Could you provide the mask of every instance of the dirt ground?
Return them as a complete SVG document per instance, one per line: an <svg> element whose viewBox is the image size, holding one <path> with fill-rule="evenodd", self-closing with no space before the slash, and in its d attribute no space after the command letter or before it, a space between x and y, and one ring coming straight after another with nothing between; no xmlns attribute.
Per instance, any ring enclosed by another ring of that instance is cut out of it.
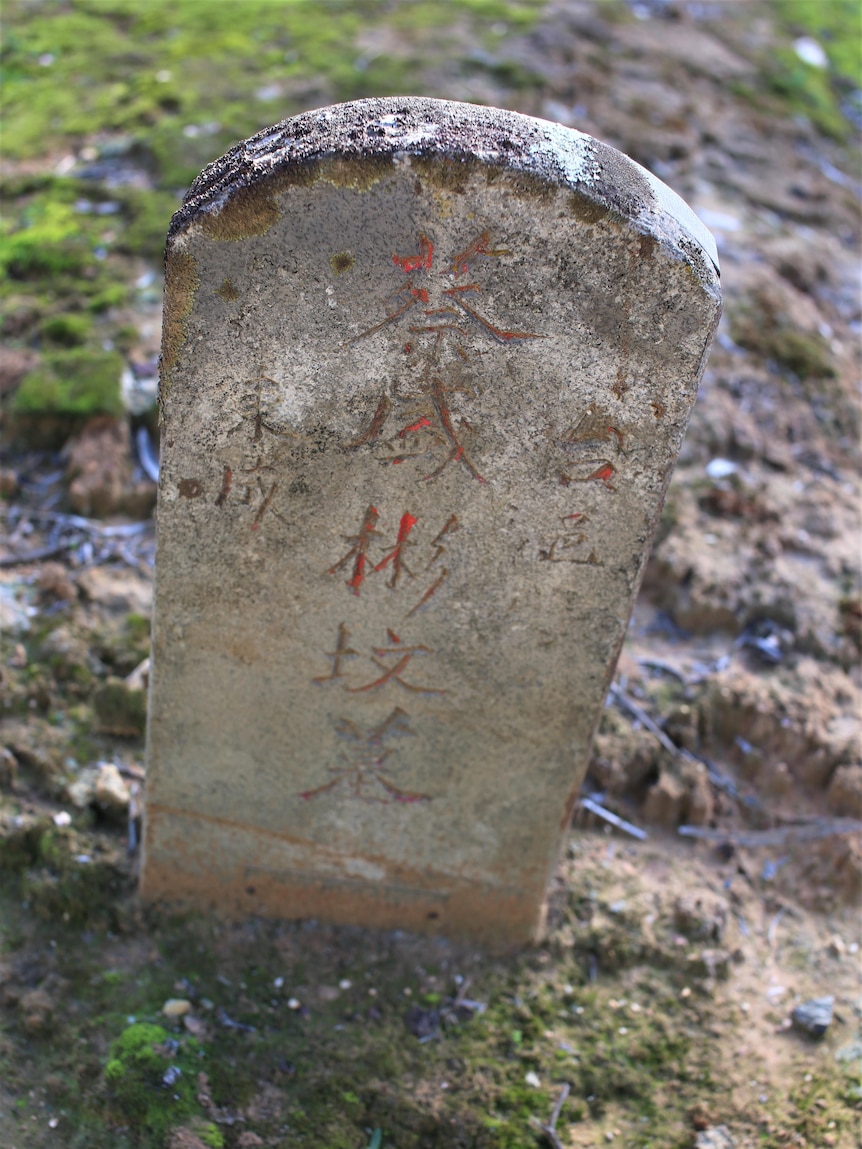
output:
<svg viewBox="0 0 862 1149"><path fill-rule="evenodd" d="M158 348L160 267L138 255L118 255L113 266L141 287L103 320L125 331L126 398L137 414L103 413L83 424L13 407L22 379L46 358L51 328L27 326L34 290L18 283L3 320L0 389L10 419L0 484L4 501L0 698L0 1143L12 1149L67 1147L406 1149L457 1147L851 1148L862 1143L862 762L860 756L859 378L860 366L859 91L830 63L804 63L831 41L810 20L841 5L645 2L626 5L562 1L532 7L529 19L457 4L448 27L370 18L354 32L351 51L414 64L424 93L491 103L571 124L629 153L687 198L719 240L725 309L583 788L584 795L648 835L642 841L582 807L552 890L549 936L534 951L501 961L444 942L293 923L223 924L144 911L135 899L137 848L146 802L143 732L154 548L152 482L139 452L154 424L134 396L149 385ZM119 168L155 188L146 164L101 136L66 144L78 158L103 149L106 187ZM52 152L8 161L18 197L65 155ZM805 1029L806 1002L829 997L825 1032Z"/></svg>

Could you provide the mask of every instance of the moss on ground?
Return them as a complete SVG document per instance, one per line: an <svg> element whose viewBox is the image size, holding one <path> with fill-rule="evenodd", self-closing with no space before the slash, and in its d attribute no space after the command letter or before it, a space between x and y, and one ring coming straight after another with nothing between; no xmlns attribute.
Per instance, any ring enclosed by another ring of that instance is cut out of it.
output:
<svg viewBox="0 0 862 1149"><path fill-rule="evenodd" d="M854 102L856 115L862 110L858 104L859 77L862 72L862 21L856 0L772 0L770 7L782 45L772 46L761 62L763 87L758 91L747 90L739 93L758 101L771 97L783 105L782 111L806 117L823 133L842 143L850 142L853 135L853 124L848 111ZM793 46L794 40L802 36L812 37L822 46L829 66L823 69L802 60Z"/></svg>
<svg viewBox="0 0 862 1149"><path fill-rule="evenodd" d="M119 415L124 411L119 384L124 365L123 357L115 352L77 348L46 353L36 368L24 377L14 396L12 410L16 416L59 415L88 417L95 414Z"/></svg>
<svg viewBox="0 0 862 1149"><path fill-rule="evenodd" d="M504 962L408 937L256 921L229 927L205 918L142 914L130 893L130 863L106 849L110 834L92 831L80 815L63 831L43 819L12 835L0 831L2 968L21 971L6 978L6 1045L0 1044L0 1067L24 1124L46 1104L71 1149L163 1149L179 1126L209 1145L233 1149L242 1130L268 1141L357 1149L380 1131L380 1143L400 1149L540 1149L546 1124L564 1084L570 1087L557 1128L589 1129L593 1140L618 1127L615 1143L628 1149L690 1149L692 1111L728 1105L709 1035L725 1014L661 920L652 924L646 944L636 876L614 880L582 850L567 879L572 894L547 947ZM769 1127L776 1134L804 1128L811 1144L827 1126L841 1136L853 1129L855 1099L847 1067L829 1056L770 1106ZM51 955L34 976L14 962L17 951ZM189 1002L186 1018L163 1014L168 997ZM32 1082L51 1082L51 1095L32 1090ZM62 1026L42 1021L62 1011ZM457 997L457 978L471 978Z"/></svg>
<svg viewBox="0 0 862 1149"><path fill-rule="evenodd" d="M111 931L155 941L148 958L115 971L101 954L113 944L95 921L98 940L82 948L70 902L44 899L44 885L67 868L63 855L82 847L79 835L42 832L25 860L23 895L32 901L39 867L41 924L23 920L7 893L0 901L2 919L54 937L58 970L76 1006L62 1028L42 1036L27 1056L43 1077L68 1074L70 1050L103 1048L95 1067L85 1057L87 1088L63 1096L63 1130L86 1131L89 1149L118 1145L163 1149L170 1130L179 1125L201 1132L207 1121L233 1145L232 1121L245 1112L241 1127L266 1138L290 1135L299 1143L353 1149L370 1130L381 1129L383 1144L412 1149L530 1149L544 1143L539 1126L547 1121L563 1083L571 1086L559 1123L598 1120L622 1106L626 1114L625 1146L685 1146L686 1110L709 1084L708 1065L695 1037L703 1007L684 1004L661 973L633 964L625 1001L617 1001L614 981L590 982L583 950L564 942L553 961L548 952L531 953L506 964L442 952L439 964L429 962L427 944L420 967L410 942L333 930L251 923L233 930L202 919L149 918L145 934L117 891L90 890L92 901L115 906ZM191 1002L200 1038L159 1012L166 998L180 995ZM482 1008L455 1002L454 974L470 973ZM23 1079L23 1067L10 1071L13 1091ZM665 1098L657 1082L672 1086L673 1098Z"/></svg>
<svg viewBox="0 0 862 1149"><path fill-rule="evenodd" d="M109 5L83 0L71 4L50 0L41 5L37 20L24 0L11 0L5 13L6 41L3 52L8 120L3 147L12 158L40 154L54 142L86 138L97 132L142 136L159 169L162 186L186 186L208 160L267 121L296 109L311 86L333 99L421 91L420 58L380 53L363 58L355 43L358 34L384 21L405 32L446 28L459 18L474 24L477 43L500 41L502 28L526 30L543 8L537 0L460 0L443 6L424 0L383 11L370 2L332 6L322 21L316 4L278 0L246 0L239 6L152 0L145 6L130 0L113 0ZM269 104L278 115L267 115Z"/></svg>
<svg viewBox="0 0 862 1149"><path fill-rule="evenodd" d="M187 1036L177 1039L160 1025L144 1022L133 1022L112 1042L104 1071L108 1109L118 1122L157 1143L164 1141L169 1131L193 1118L204 1116L197 1098L197 1077L205 1068L204 1052L195 1038ZM217 1127L211 1126L209 1143L213 1145L212 1133L218 1134Z"/></svg>

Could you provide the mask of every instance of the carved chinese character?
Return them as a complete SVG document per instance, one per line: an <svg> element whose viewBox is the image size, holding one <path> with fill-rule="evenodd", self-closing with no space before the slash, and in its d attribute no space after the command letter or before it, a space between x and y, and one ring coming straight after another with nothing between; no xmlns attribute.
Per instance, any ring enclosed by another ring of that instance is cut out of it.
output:
<svg viewBox="0 0 862 1149"><path fill-rule="evenodd" d="M478 258L497 259L512 253L491 246L490 233L485 230L452 259L439 278L432 278L434 245L425 234L419 234L417 254L393 255L394 264L411 276L384 301L385 317L345 343L346 348L404 320L420 346L411 341L403 345L409 379L402 379L383 392L368 423L354 440L345 444L345 450L378 444L389 452L382 460L393 465L428 457L438 464L422 476L427 480L435 479L451 464L460 465L474 480L486 482L470 454L474 428L459 409L459 394L468 402L483 391L475 372L465 368L473 365L465 343L472 332L501 345L512 345L546 337L539 333L509 329L494 324L481 310L477 300L483 290L479 283L452 284L451 280L465 277ZM444 345L448 343L460 363L444 356ZM387 428L393 411L399 426Z"/></svg>
<svg viewBox="0 0 862 1149"><path fill-rule="evenodd" d="M561 485L568 486L572 483L599 483L612 492L616 490L613 480L618 471L617 464L625 455L623 434L611 421L610 417L599 409L590 407L586 410L576 424L557 438L554 444L564 453L566 460L557 472Z"/></svg>
<svg viewBox="0 0 862 1149"><path fill-rule="evenodd" d="M377 529L382 517L375 505L368 505L356 535L343 536L350 546L347 552L324 573L333 575L352 564L352 574L345 584L357 596L369 575L388 571L386 586L391 590L397 590L404 574L413 582L420 577L407 563L405 555L409 547L420 554L419 571L430 571L448 550L448 543L443 540L460 528L458 517L453 513L430 542L421 544L413 532L421 520L407 510L401 515L396 538L391 546L386 547L382 557L372 556L370 550L375 541L383 538L387 532ZM442 568L431 580L406 617L410 617L432 598L449 576L449 568Z"/></svg>
<svg viewBox="0 0 862 1149"><path fill-rule="evenodd" d="M327 570L326 574L334 574L350 563L353 563L352 573L346 584L357 597L366 576L366 567L368 563L368 550L373 536L377 534L376 529L379 513L374 505L369 505L357 534L353 536L345 536L345 540L352 545L350 550L335 564Z"/></svg>
<svg viewBox="0 0 862 1149"><path fill-rule="evenodd" d="M340 757L340 764L328 768L333 778L321 786L300 793L299 798L310 800L339 789L347 792L347 796L367 802L387 804L391 802L411 803L431 801L430 795L407 791L396 786L383 772L384 764L395 752L387 743L393 738L400 736L412 736L407 715L400 707L396 707L383 722L363 730L349 719L341 718L336 727L336 732L347 744Z"/></svg>
<svg viewBox="0 0 862 1149"><path fill-rule="evenodd" d="M435 695L444 695L447 691L406 680L403 676L407 671L413 657L434 654L433 650L422 644L404 646L399 636L390 629L387 633L391 645L387 647L375 647L371 660L383 673L374 680L359 686L346 688L351 693L363 693L378 689L389 684L396 685L412 693Z"/></svg>
<svg viewBox="0 0 862 1149"><path fill-rule="evenodd" d="M333 663L330 675L316 677L312 680L318 684L325 684L334 682L344 677L342 666L345 659L357 656L359 652L349 647L348 642L350 633L344 623L340 623L335 650L327 654Z"/></svg>

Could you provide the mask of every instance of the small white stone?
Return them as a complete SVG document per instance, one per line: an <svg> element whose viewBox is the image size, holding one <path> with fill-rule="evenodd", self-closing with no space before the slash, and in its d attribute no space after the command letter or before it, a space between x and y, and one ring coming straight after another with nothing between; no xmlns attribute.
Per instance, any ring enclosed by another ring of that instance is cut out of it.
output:
<svg viewBox="0 0 862 1149"><path fill-rule="evenodd" d="M828 56L819 42L810 37L801 37L794 42L794 49L799 59L812 66L823 69L828 68Z"/></svg>
<svg viewBox="0 0 862 1149"><path fill-rule="evenodd" d="M299 1000L292 996L287 1003L288 1008L292 1010L297 1010L301 1008L301 1004Z"/></svg>
<svg viewBox="0 0 862 1149"><path fill-rule="evenodd" d="M130 797L129 789L116 766L111 763L100 763L98 769L98 774L95 780L93 799L95 804L106 811L120 813L128 809Z"/></svg>
<svg viewBox="0 0 862 1149"><path fill-rule="evenodd" d="M351 988L352 984L350 980L345 978L339 981L339 988L342 990L347 990Z"/></svg>
<svg viewBox="0 0 862 1149"><path fill-rule="evenodd" d="M66 827L71 824L71 817L69 813L65 811L60 811L54 815L52 819L55 825L60 828Z"/></svg>
<svg viewBox="0 0 862 1149"><path fill-rule="evenodd" d="M726 478L734 474L738 471L738 465L732 461L721 457L717 457L710 460L706 467L706 473L709 478L714 479L719 479Z"/></svg>
<svg viewBox="0 0 862 1149"><path fill-rule="evenodd" d="M541 1082L539 1077L534 1071L530 1071L525 1076L524 1082L534 1088L541 1088Z"/></svg>

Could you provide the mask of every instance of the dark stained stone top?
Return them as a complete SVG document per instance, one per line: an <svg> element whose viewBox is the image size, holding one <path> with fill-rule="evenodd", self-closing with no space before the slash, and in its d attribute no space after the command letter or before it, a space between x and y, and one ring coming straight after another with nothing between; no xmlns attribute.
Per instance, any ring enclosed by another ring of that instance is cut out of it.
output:
<svg viewBox="0 0 862 1149"><path fill-rule="evenodd" d="M350 160L396 159L401 155L442 158L465 162L474 161L522 173L557 186L569 187L604 208L617 211L639 229L671 244L700 266L699 252L706 254L713 268L701 269L709 279L719 271L715 239L685 201L652 174L620 152L583 133L551 122L504 110L420 97L388 97L355 101L311 111L264 129L207 166L192 186L170 225L169 241L194 221L199 213L221 208L236 192L269 177L334 156Z"/></svg>

